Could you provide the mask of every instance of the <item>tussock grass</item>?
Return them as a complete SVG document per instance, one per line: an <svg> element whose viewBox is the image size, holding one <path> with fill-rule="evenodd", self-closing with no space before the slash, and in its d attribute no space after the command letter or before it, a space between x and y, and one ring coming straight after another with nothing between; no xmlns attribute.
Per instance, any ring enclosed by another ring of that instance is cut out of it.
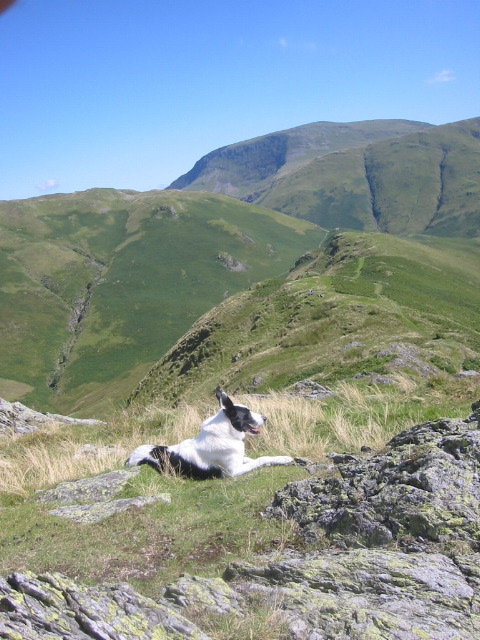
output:
<svg viewBox="0 0 480 640"><path fill-rule="evenodd" d="M395 374L396 385L390 387L366 386L352 382L339 382L335 388L335 395L322 400L312 399L272 392L265 396L238 395L233 399L247 405L253 410L266 416L268 420L258 436L246 438L247 455L255 457L261 455L288 455L320 460L327 451L338 450L356 452L364 445L376 450L382 450L390 438L403 429L431 418L434 411L430 405L439 405L439 410L444 407L445 392L459 394L444 375L425 383L401 374ZM40 431L26 436L6 438L0 460L0 493L14 501L28 498L35 490L49 487L60 482L97 474L122 467L128 454L140 444L171 444L196 436L204 419L217 411L216 402L194 405L184 404L174 409L153 405L120 411L102 428L95 427L78 429L74 426L51 424ZM79 449L86 443L93 443L100 448L110 446L110 450L100 451L101 455L79 455ZM151 488L141 487L145 494L155 493L155 481ZM472 386L479 387L479 382L467 382ZM428 404L424 399L428 392ZM476 392L470 389L473 398Z"/></svg>
<svg viewBox="0 0 480 640"><path fill-rule="evenodd" d="M319 426L325 419L325 414L322 403L299 397L291 397L272 392L267 397L261 398L249 396L239 396L238 401L247 405L252 410L267 416L267 421L259 436L247 439L247 448L256 455L265 455L265 451L272 455L278 455L287 453L294 456L309 456L317 459L323 457L328 445L328 438L322 436L319 430Z"/></svg>
<svg viewBox="0 0 480 640"><path fill-rule="evenodd" d="M52 425L29 435L3 439L0 460L0 506L8 508L0 509L0 575L28 569L35 572L58 571L88 581L127 580L143 594L156 598L163 586L183 572L211 577L220 575L229 561L257 562L259 553L272 558L286 548L305 548L296 523L266 518L262 516L276 491L288 483L310 477L304 467L298 465L265 468L238 478L198 482L167 474L160 475L146 466L130 481L118 498L171 493L171 504L157 503L141 509L133 509L96 524L80 525L50 515L48 506L35 501L34 492L67 480L72 480L120 468L133 447L147 443L169 444L197 435L200 423L218 409L213 399L207 404L185 404L174 409L151 405L145 409L135 408L117 412L105 426ZM364 444L378 450L396 432L428 419L466 415L462 403L480 396L480 380L459 380L440 376L433 380L402 379L395 387L376 387L361 381L337 384L334 396L319 401L273 393L266 397L234 396L234 399L269 417L261 435L246 438L247 456L283 454L318 460L328 451L355 452ZM282 622L273 603L258 604L239 630L237 619L227 617L220 620L210 635L217 638L282 638ZM105 455L79 455L79 450L87 443L94 445Z"/></svg>
<svg viewBox="0 0 480 640"><path fill-rule="evenodd" d="M73 480L83 477L96 475L109 470L118 466L120 459L125 459L126 449L119 448L111 453L96 457L88 455L77 456L80 445L79 441L69 438L56 443L53 447L41 442L34 444L23 444L20 440L15 447L11 447L11 454L4 453L0 461L0 492L27 499L36 489L54 485L62 481Z"/></svg>
<svg viewBox="0 0 480 640"><path fill-rule="evenodd" d="M259 454L267 449L271 454L286 452L294 456L302 456L315 460L321 459L325 453L339 447L344 451L358 451L363 445L380 451L395 433L422 420L422 412L413 394L418 390L418 383L404 375L398 374L394 377L397 383L394 388L381 388L375 385L364 387L352 382L341 381L335 388L335 395L322 401L271 392L265 397L253 398L249 395L238 399L248 405L254 410L269 417L266 426L250 446L251 450Z"/></svg>
<svg viewBox="0 0 480 640"><path fill-rule="evenodd" d="M218 640L255 640L259 639L266 640L286 640L291 637L289 632L285 613L282 609L280 600L269 603L259 600L259 602L250 603L252 608L246 616L233 613L220 615L211 613L206 614L192 607L187 610L190 617L209 635Z"/></svg>

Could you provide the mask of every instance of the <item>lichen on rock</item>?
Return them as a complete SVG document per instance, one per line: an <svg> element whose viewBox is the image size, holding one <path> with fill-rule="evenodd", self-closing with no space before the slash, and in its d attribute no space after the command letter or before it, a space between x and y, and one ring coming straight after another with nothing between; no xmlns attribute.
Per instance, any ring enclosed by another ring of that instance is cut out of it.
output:
<svg viewBox="0 0 480 640"><path fill-rule="evenodd" d="M285 614L291 639L299 640L314 638L339 638L399 640L430 639L440 640L456 638L472 640L480 635L480 623L479 590L468 583L468 579L454 561L440 554L417 553L411 554L381 549L358 549L344 552L327 552L304 554L291 552L279 560L260 566L244 563L232 563L227 569L224 576L235 589L250 595L255 592L267 601L274 602Z"/></svg>
<svg viewBox="0 0 480 640"><path fill-rule="evenodd" d="M84 419L74 418L57 414L43 413L33 410L19 402L10 402L0 397L0 436L5 436L9 434L25 435L53 423L98 425L105 424L101 421L93 419Z"/></svg>
<svg viewBox="0 0 480 640"><path fill-rule="evenodd" d="M115 471L88 478L84 478L74 481L67 481L60 483L51 489L37 492L36 497L37 501L46 503L51 502L63 504L76 504L98 502L103 502L112 498L117 494L141 471L140 467L133 467L132 469L120 470Z"/></svg>
<svg viewBox="0 0 480 640"><path fill-rule="evenodd" d="M96 523L117 513L133 507L142 507L158 501L170 504L171 496L167 493L162 493L151 496L118 499L114 498L130 481L134 477L141 472L141 467L134 467L131 469L114 471L89 478L85 478L75 481L61 483L49 490L37 492L37 501L45 503L57 503L58 507L49 511L51 515L66 518L78 523L85 524Z"/></svg>
<svg viewBox="0 0 480 640"><path fill-rule="evenodd" d="M117 513L124 511L133 507L140 508L159 501L166 503L170 503L170 494L165 493L150 496L112 500L88 504L78 504L59 507L50 511L50 515L66 518L75 522L83 524L90 524L99 522Z"/></svg>
<svg viewBox="0 0 480 640"><path fill-rule="evenodd" d="M152 640L188 638L192 640L209 640L207 635L167 602L156 602L141 595L126 583L91 586L84 585L57 573L47 573L37 576L29 572L12 574L7 580L0 578L0 637L12 640L93 640Z"/></svg>
<svg viewBox="0 0 480 640"><path fill-rule="evenodd" d="M480 457L480 433L478 420L475 412L465 420L444 419L415 426L399 434L390 441L385 453L352 460L347 458L336 465L337 474L326 478L314 477L290 484L276 493L274 501L266 511L271 516L291 518L299 523L303 536L310 541L325 535L331 543L343 548L380 546L395 542L412 550L455 542L465 544L474 551L480 550L480 478L478 472Z"/></svg>

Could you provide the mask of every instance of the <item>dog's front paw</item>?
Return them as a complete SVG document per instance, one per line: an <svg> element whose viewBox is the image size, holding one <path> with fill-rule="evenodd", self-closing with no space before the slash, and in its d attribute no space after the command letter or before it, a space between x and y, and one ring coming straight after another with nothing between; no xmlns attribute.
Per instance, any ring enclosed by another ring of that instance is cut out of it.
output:
<svg viewBox="0 0 480 640"><path fill-rule="evenodd" d="M294 463L294 459L292 457L288 456L279 456L275 458L275 464L282 465L287 465L292 464Z"/></svg>

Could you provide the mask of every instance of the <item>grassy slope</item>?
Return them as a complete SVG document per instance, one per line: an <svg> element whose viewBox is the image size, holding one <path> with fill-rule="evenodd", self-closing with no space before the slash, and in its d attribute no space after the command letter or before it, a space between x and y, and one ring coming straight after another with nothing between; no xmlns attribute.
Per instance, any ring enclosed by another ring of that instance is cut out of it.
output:
<svg viewBox="0 0 480 640"><path fill-rule="evenodd" d="M345 228L369 231L377 231L377 223L372 212L371 195L365 172L365 147L336 152L314 159L305 166L276 181L258 200L263 205L296 217L314 220L322 220L327 228Z"/></svg>
<svg viewBox="0 0 480 640"><path fill-rule="evenodd" d="M480 306L480 245L474 241L453 241L432 238L405 240L382 234L358 234L351 232L334 236L318 256L312 254L288 277L266 281L226 301L200 319L165 357L158 362L136 391L135 401L149 402L153 397L171 402L178 398L190 399L207 396L218 382L231 389L263 392L269 389L280 389L306 377L328 384L364 371L386 373L392 356L377 359L376 354L387 345L399 341L414 344L420 348L423 361L452 373L460 370L466 358L477 357L480 352L480 334L478 326L478 310ZM354 342L362 346L349 347Z"/></svg>
<svg viewBox="0 0 480 640"><path fill-rule="evenodd" d="M128 581L143 593L152 597L163 592L163 586L182 573L219 577L229 561L253 561L257 553L271 553L289 547L304 548L294 523L263 518L262 514L276 491L288 482L310 477L305 468L297 466L265 468L235 479L199 482L159 475L145 466L125 489L121 497L171 493L171 505L161 503L121 513L97 524L81 525L49 515L50 505L35 502L35 491L54 485L63 480L72 480L121 467L128 452L140 443L151 442L171 443L196 434L200 421L217 410L210 395L208 404L183 405L175 410L155 406L114 414L105 427L54 426L30 435L3 441L0 479L0 575L7 576L13 571L59 571L87 582ZM359 451L363 444L379 451L394 433L418 423L443 416L464 418L469 412L469 404L480 392L479 378L449 381L441 386L422 381L403 381L402 386L364 389L341 382L335 385L336 395L322 401L275 396L271 398L234 398L269 417L261 435L247 440L247 451L250 456L284 453L319 460L326 451ZM109 456L96 458L74 455L85 442L114 446Z"/></svg>
<svg viewBox="0 0 480 640"><path fill-rule="evenodd" d="M195 434L202 419L216 411L211 391L219 381L233 394L235 386L250 388L253 377L261 373L264 379L255 390L284 386L307 375L330 385L337 393L323 401L275 396L271 398L233 397L269 417L261 435L246 441L249 456L284 453L318 460L325 451L358 451L363 444L379 451L393 434L416 423L441 417L465 417L480 392L480 378L457 379L439 369L434 377L398 376L396 386L377 386L349 379L360 370L382 371L390 358L376 358L379 348L397 340L419 345L425 361L458 371L467 358L479 358L480 344L477 316L480 300L480 247L477 242L428 237L406 240L382 234L347 233L331 236L324 250L306 255L288 277L272 278L226 300L197 323L146 379L137 401L127 410L112 414L106 426L60 426L3 441L0 477L0 576L16 571L59 571L89 582L126 580L146 595L153 597L181 573L219 577L229 561L254 561L255 554L274 553L287 547L305 549L294 524L261 517L275 491L288 482L310 477L305 469L297 466L262 469L237 479L199 482L159 475L145 467L123 492L122 497L170 492L172 505L160 503L119 514L97 524L79 525L49 515L49 506L35 502L35 491L69 480L121 467L129 451L144 442L172 443ZM115 445L106 458L77 457L76 452L84 444ZM170 405L180 394L182 401L175 409ZM351 346L356 339L365 346Z"/></svg>
<svg viewBox="0 0 480 640"><path fill-rule="evenodd" d="M363 146L375 141L403 135L430 127L428 124L402 120L376 120L350 123L317 122L238 143L213 151L198 161L192 170L172 183L169 188L222 193L255 202L263 191L269 188L273 181L308 163L316 157L342 149Z"/></svg>
<svg viewBox="0 0 480 640"><path fill-rule="evenodd" d="M480 217L480 208L479 204L480 188L478 177L480 169L480 118L476 118L440 127L430 131L405 137L398 146L393 143L384 149L381 143L370 148L371 153L367 155L367 165L375 167L376 180L374 200L380 230L396 233L427 233L441 236L478 237Z"/></svg>
<svg viewBox="0 0 480 640"><path fill-rule="evenodd" d="M152 364L185 332L196 318L222 300L227 291L231 294L248 287L251 283L285 271L301 253L312 246L317 246L326 233L313 225L220 196L171 192L139 193L104 189L0 204L0 258L3 276L0 291L1 335L0 396L21 400L26 404L63 413L101 411L127 395ZM73 307L88 297L89 306L76 337L69 328ZM216 258L221 253L233 256L248 267L243 271L229 271ZM65 358L67 363L57 374L57 392L53 394L48 386L57 362Z"/></svg>
<svg viewBox="0 0 480 640"><path fill-rule="evenodd" d="M367 231L378 230L395 234L426 233L443 236L474 237L478 235L480 215L478 174L480 169L480 119L476 118L411 134L395 139L376 142L363 149L350 149L321 157L276 181L257 201L264 206L313 221L328 228L347 228Z"/></svg>

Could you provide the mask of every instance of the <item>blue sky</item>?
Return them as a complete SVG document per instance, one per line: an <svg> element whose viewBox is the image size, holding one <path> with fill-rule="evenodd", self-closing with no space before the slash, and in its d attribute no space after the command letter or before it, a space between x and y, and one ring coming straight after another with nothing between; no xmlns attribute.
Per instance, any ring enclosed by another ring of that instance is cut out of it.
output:
<svg viewBox="0 0 480 640"><path fill-rule="evenodd" d="M203 155L219 147L282 129L322 120L340 122L382 118L402 118L440 124L480 116L480 0L464 0L168 0L19 0L0 16L0 124L1 130L0 199L28 198L48 193L67 193L95 187L129 188L141 191L163 187L188 170Z"/></svg>

